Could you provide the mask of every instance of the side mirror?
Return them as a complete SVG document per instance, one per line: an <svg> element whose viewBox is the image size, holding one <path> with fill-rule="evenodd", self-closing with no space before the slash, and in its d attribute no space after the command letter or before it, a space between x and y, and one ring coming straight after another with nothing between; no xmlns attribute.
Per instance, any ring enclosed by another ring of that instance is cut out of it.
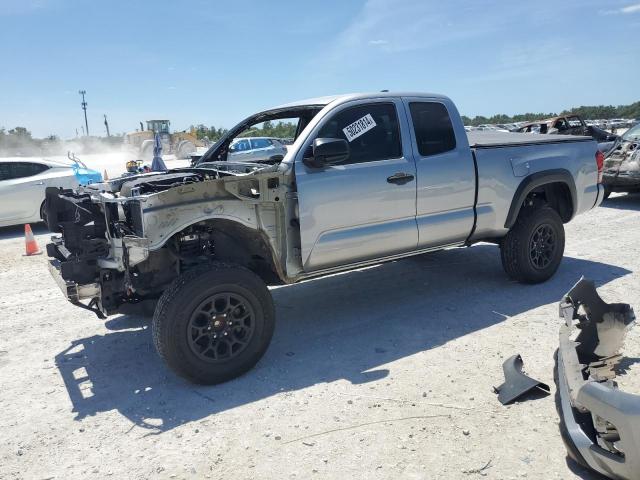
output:
<svg viewBox="0 0 640 480"><path fill-rule="evenodd" d="M338 164L348 159L350 155L350 150L347 141L342 139L328 138L318 138L314 140L312 150L313 156L308 158L304 158L303 162L309 167L314 168L322 168L326 166Z"/></svg>

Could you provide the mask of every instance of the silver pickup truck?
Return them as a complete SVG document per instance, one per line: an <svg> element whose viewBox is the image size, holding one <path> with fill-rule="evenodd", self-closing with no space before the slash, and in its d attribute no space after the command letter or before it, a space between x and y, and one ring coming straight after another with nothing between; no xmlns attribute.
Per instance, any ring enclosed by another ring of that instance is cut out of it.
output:
<svg viewBox="0 0 640 480"><path fill-rule="evenodd" d="M449 98L433 94L384 92L318 98L280 106L248 117L208 150L193 167L115 179L75 190L47 190L47 216L52 231L62 233L47 246L51 271L69 300L104 317L145 301L156 302L152 330L157 351L174 371L194 382L212 384L231 379L249 370L266 351L274 329L274 307L267 285L283 284L450 247L464 247L481 241L499 244L503 266L510 278L527 283L544 282L556 272L564 252L564 223L601 203L604 191L601 182L603 158L592 138L503 133L466 133L456 108ZM297 125L295 140L282 160L271 164L228 161L230 142L259 123L293 118Z"/></svg>

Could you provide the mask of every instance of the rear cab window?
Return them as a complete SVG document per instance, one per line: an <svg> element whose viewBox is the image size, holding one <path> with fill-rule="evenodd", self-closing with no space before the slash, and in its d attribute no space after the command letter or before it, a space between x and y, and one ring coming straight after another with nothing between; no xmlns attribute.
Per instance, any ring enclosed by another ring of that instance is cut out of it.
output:
<svg viewBox="0 0 640 480"><path fill-rule="evenodd" d="M331 116L321 128L316 138L334 138L346 140L350 148L350 157L342 164L350 164L400 158L402 157L402 149L396 108L393 103L375 103L347 108Z"/></svg>
<svg viewBox="0 0 640 480"><path fill-rule="evenodd" d="M447 109L444 104L437 102L411 102L409 105L415 136L416 142L420 156L425 157L441 154L456 149L456 138L452 123Z"/></svg>
<svg viewBox="0 0 640 480"><path fill-rule="evenodd" d="M48 166L40 163L28 162L0 162L0 181L5 180L9 180L28 177L36 175L48 169Z"/></svg>

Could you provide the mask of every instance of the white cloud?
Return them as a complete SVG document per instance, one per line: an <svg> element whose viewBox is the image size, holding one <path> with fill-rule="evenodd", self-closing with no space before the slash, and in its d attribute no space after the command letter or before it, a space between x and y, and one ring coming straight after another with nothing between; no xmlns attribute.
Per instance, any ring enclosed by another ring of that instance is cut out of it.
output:
<svg viewBox="0 0 640 480"><path fill-rule="evenodd" d="M0 0L0 15L19 15L30 14L47 8L51 6L52 0Z"/></svg>
<svg viewBox="0 0 640 480"><path fill-rule="evenodd" d="M640 3L635 4L629 5L620 9L620 12L625 14L636 13L640 12Z"/></svg>
<svg viewBox="0 0 640 480"><path fill-rule="evenodd" d="M462 42L485 34L493 30L500 21L476 21L483 10L476 5L459 2L459 8L453 8L447 3L434 0L419 2L411 0L367 0L360 11L314 63L319 60L327 66L346 66L355 67L359 64L373 60L377 61L380 55L426 50L444 44L455 42ZM374 46L379 48L366 48Z"/></svg>
<svg viewBox="0 0 640 480"><path fill-rule="evenodd" d="M621 8L609 10L600 10L599 13L601 15L610 15L629 14L640 13L640 2L635 4L631 4Z"/></svg>

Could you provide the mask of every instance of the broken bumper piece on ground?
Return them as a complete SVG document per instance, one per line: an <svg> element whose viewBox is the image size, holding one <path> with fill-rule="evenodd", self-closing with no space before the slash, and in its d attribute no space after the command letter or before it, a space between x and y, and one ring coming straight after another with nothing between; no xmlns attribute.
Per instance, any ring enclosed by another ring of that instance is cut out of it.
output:
<svg viewBox="0 0 640 480"><path fill-rule="evenodd" d="M570 456L583 466L615 479L640 479L640 396L625 393L619 390L615 381L616 374L615 369L621 358L620 351L627 332L634 323L635 317L632 308L627 304L607 304L599 296L592 281L581 279L567 294L560 303L560 315L564 322L560 330L560 342L557 360L558 410L561 417L560 429Z"/></svg>
<svg viewBox="0 0 640 480"><path fill-rule="evenodd" d="M528 394L548 395L550 392L549 386L537 380L532 379L523 373L523 361L519 354L511 357L503 363L503 370L505 377L505 382L495 389L499 400L504 406Z"/></svg>

